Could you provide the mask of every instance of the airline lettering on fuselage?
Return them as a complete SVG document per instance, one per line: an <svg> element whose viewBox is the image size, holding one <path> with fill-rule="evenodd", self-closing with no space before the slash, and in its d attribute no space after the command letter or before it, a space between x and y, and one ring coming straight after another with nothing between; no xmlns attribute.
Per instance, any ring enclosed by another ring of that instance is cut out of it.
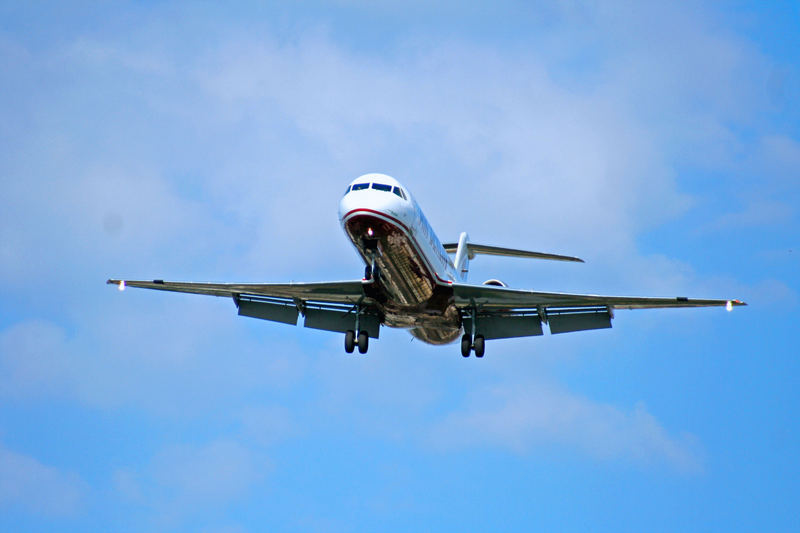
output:
<svg viewBox="0 0 800 533"><path fill-rule="evenodd" d="M419 222L419 229L425 238L430 247L437 255L440 265L444 266L445 272L453 279L455 271L440 241L419 206L415 202L415 209L417 218Z"/></svg>

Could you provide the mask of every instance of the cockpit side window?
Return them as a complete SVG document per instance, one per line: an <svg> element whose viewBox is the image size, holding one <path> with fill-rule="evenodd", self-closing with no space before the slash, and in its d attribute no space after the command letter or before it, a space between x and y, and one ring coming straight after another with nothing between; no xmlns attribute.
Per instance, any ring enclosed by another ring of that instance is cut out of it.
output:
<svg viewBox="0 0 800 533"><path fill-rule="evenodd" d="M353 185L352 184L351 190L354 191L363 190L369 188L370 183L358 183Z"/></svg>
<svg viewBox="0 0 800 533"><path fill-rule="evenodd" d="M351 186L350 188L349 184L344 194L345 195L346 195L350 192Z"/></svg>
<svg viewBox="0 0 800 533"><path fill-rule="evenodd" d="M398 196L405 200L407 198L406 197L404 193L400 187L394 186L392 190L393 193Z"/></svg>
<svg viewBox="0 0 800 533"><path fill-rule="evenodd" d="M373 183L371 188L378 190L386 192L391 192L392 188L392 186L378 183Z"/></svg>

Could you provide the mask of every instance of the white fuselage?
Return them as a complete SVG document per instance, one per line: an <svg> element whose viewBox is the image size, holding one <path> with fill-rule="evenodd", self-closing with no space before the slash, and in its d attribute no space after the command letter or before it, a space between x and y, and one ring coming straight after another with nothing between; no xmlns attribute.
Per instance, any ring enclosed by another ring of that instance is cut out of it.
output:
<svg viewBox="0 0 800 533"><path fill-rule="evenodd" d="M358 178L351 183L339 206L339 218L344 230L368 267L368 273L375 272L365 289L369 296L376 300L383 315L384 323L389 326L411 328L414 335L428 342L437 343L451 342L460 335L460 316L452 301L452 284L457 278L453 263L413 197L397 180L382 174L368 174Z"/></svg>

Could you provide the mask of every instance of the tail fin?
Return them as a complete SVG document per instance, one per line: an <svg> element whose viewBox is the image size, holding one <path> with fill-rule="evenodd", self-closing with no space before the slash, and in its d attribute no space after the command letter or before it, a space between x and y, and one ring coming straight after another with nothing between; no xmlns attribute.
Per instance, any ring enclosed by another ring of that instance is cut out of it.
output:
<svg viewBox="0 0 800 533"><path fill-rule="evenodd" d="M454 261L456 269L460 276L464 279L468 271L468 261L472 259L478 254L539 259L560 261L579 262L584 263L582 259L576 257L530 251L484 245L469 243L467 234L462 232L458 243L448 243L443 245L446 252L456 254Z"/></svg>
<svg viewBox="0 0 800 533"><path fill-rule="evenodd" d="M462 281L466 280L468 274L469 264L469 260L475 256L469 252L469 238L467 232L462 232L460 235L459 240L457 244L445 244L444 246L445 250L449 253L455 252L454 264L457 275Z"/></svg>

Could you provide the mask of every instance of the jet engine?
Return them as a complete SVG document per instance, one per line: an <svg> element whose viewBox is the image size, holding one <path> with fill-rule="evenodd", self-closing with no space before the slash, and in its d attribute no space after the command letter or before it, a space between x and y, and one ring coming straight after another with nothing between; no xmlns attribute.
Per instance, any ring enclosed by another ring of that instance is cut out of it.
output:
<svg viewBox="0 0 800 533"><path fill-rule="evenodd" d="M490 279L484 282L483 281L483 285L492 286L496 286L503 287L507 288L508 286L506 283L500 280L496 279Z"/></svg>

